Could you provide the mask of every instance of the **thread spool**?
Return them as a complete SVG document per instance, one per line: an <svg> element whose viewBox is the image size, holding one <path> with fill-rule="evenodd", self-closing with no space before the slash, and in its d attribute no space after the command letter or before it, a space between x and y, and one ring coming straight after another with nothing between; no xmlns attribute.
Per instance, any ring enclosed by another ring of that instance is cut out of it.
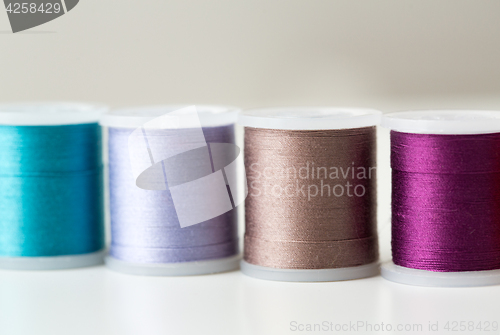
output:
<svg viewBox="0 0 500 335"><path fill-rule="evenodd" d="M105 108L87 105L67 103L32 103L0 105L0 116L0 268L19 270L50 270L90 266L103 263L104 230L102 176L101 131L97 121Z"/></svg>
<svg viewBox="0 0 500 335"><path fill-rule="evenodd" d="M382 265L382 276L389 280L410 285L452 287L493 285L500 283L500 184L498 177L500 171L500 113L491 111L442 110L438 111L418 111L390 113L383 116L382 125L391 129L391 166L393 170L392 221L393 261Z"/></svg>
<svg viewBox="0 0 500 335"><path fill-rule="evenodd" d="M244 259L241 263L242 272L247 275L262 279L284 281L334 281L354 279L372 276L378 273L378 252L376 226L376 204L375 175L357 180L350 170L360 168L366 172L376 167L376 144L375 127L380 121L380 112L366 109L330 108L278 108L246 111L240 114L238 121L245 129L245 164L249 188L249 193L246 202L246 222ZM350 182L363 187L365 193L359 196L349 196L339 191ZM303 185L305 190L314 189L321 190L321 197L310 198L301 191ZM294 173L307 166L311 167L306 176ZM294 193L289 190L296 183L300 191ZM337 179L340 167L346 175ZM324 184L332 184L328 196ZM323 172L326 167L328 175Z"/></svg>
<svg viewBox="0 0 500 335"><path fill-rule="evenodd" d="M199 123L177 117L192 107L176 106L156 106L111 111L102 117L101 124L108 127L109 139L109 154L111 241L110 255L105 259L109 269L124 273L151 276L177 276L206 274L236 270L239 264L236 208L194 225L182 227L182 218L198 212L198 208L187 206L186 203L201 201L200 206L216 206L221 205L213 202L217 195L197 197L196 190L186 195L182 202L176 202L173 188L201 180L203 176L209 178L226 170L225 164L218 164L215 159L214 144L234 144L234 124L239 110L231 107L211 106L196 106ZM206 153L208 147L210 157L207 161L198 156L187 164L182 158L180 168L169 169L169 160L185 157L199 149ZM217 183L218 191L227 193L232 192L233 205L239 203L230 177L226 176L226 183ZM195 177L182 177L183 170L197 164L202 164ZM162 179L156 184L147 178L150 171L150 177L159 171ZM146 172L137 176L134 169L142 164ZM147 143L147 148L136 142L137 138ZM206 142L206 146L199 146L196 141ZM158 121L159 128L149 126ZM143 182L146 189L140 188Z"/></svg>

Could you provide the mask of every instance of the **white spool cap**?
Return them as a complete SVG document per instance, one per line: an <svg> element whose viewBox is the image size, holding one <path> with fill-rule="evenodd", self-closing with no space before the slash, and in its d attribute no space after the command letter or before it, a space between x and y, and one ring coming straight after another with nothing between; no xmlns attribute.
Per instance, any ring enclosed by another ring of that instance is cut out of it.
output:
<svg viewBox="0 0 500 335"><path fill-rule="evenodd" d="M103 106L64 102L41 102L39 103L20 103L4 104L0 105L0 125L27 126L41 126L81 124L94 123L98 122L101 115L108 109Z"/></svg>
<svg viewBox="0 0 500 335"><path fill-rule="evenodd" d="M474 134L493 133L500 132L500 111L474 110L426 110L424 111L412 111L388 113L383 115L382 120L382 126L398 132L424 134Z"/></svg>
<svg viewBox="0 0 500 335"><path fill-rule="evenodd" d="M382 112L371 109L349 108L313 107L287 107L285 108L255 109L243 111L238 118L238 123L245 127L269 129L296 130L324 130L347 129L377 126L380 122Z"/></svg>
<svg viewBox="0 0 500 335"><path fill-rule="evenodd" d="M318 107L288 107L284 108L276 108L247 110L241 113L238 118L238 123L245 127L268 129L291 130L323 130L350 129L377 126L380 122L382 112L371 109ZM266 267L252 264L242 260L241 265L241 270L245 275L266 280L297 282L317 282L349 280L370 277L379 274L379 263L375 262L364 265L344 268L326 269L285 269Z"/></svg>
<svg viewBox="0 0 500 335"><path fill-rule="evenodd" d="M33 103L22 103L0 104L0 125L23 126L47 126L80 124L97 123L101 114L108 109L104 106L65 102L37 102ZM54 270L85 267L97 265L103 263L105 251L101 250L92 253L76 255L66 255L46 257L0 257L0 268L14 270Z"/></svg>
<svg viewBox="0 0 500 335"><path fill-rule="evenodd" d="M150 106L113 110L103 115L100 122L100 125L115 128L137 128L142 126L152 120L161 117L161 129L183 129L201 126L202 127L215 127L231 125L235 124L240 109L229 106L195 105L167 105L165 106ZM238 269L241 255L236 255L219 259L172 263L134 263L120 260L108 255L105 260L106 266L111 270L127 274L146 276L184 276L210 274L231 271ZM195 108L200 121L199 125L195 124L185 123L179 126L179 121L185 113L191 113L194 107Z"/></svg>
<svg viewBox="0 0 500 335"><path fill-rule="evenodd" d="M424 111L417 111L397 112L384 114L382 118L382 126L398 132L421 134L440 134L445 135L476 134L495 133L500 132L500 111L470 110L426 110ZM408 268L396 265L392 262L382 264L381 273L384 278L391 281L411 285L441 287L463 287L482 286L500 284L500 270L452 272L438 272Z"/></svg>
<svg viewBox="0 0 500 335"><path fill-rule="evenodd" d="M176 129L180 128L177 123L176 112L187 107L194 107L187 105L167 105L165 106L151 106L127 108L125 109L112 110L101 117L100 124L103 126L121 128L137 128L154 119L159 117L163 118L162 129ZM240 110L235 107L227 106L195 105L196 110L202 127L213 127L229 125L236 123L237 115Z"/></svg>

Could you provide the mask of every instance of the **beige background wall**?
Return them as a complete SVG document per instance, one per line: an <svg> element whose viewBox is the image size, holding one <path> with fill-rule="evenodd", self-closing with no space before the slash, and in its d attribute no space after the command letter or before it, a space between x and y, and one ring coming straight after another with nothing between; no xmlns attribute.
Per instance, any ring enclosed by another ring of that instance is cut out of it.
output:
<svg viewBox="0 0 500 335"><path fill-rule="evenodd" d="M57 20L23 33L11 34L6 12L0 9L0 101L37 100L85 100L101 102L116 106L164 103L218 103L252 107L267 105L341 105L372 107L388 110L411 108L454 107L500 108L500 1L493 0L246 0L82 0L75 9Z"/></svg>
<svg viewBox="0 0 500 335"><path fill-rule="evenodd" d="M114 107L145 104L176 103L196 104L207 103L238 105L245 108L272 105L325 105L371 107L387 111L418 108L463 108L500 109L500 1L494 0L168 0L82 0L75 9L55 21L22 33L12 35L5 10L0 10L0 102L34 100L76 100L102 102ZM379 129L378 191L379 195L379 230L382 259L390 259L390 179L388 130Z"/></svg>

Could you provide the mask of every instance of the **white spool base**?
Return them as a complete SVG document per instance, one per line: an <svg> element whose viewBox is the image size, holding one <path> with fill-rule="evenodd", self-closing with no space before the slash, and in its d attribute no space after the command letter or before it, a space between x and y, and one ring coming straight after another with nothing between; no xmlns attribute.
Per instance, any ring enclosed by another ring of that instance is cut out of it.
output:
<svg viewBox="0 0 500 335"><path fill-rule="evenodd" d="M106 251L102 250L100 251L88 254L58 256L48 257L0 257L0 269L15 270L28 270L32 271L41 270L56 270L87 267L103 264Z"/></svg>
<svg viewBox="0 0 500 335"><path fill-rule="evenodd" d="M185 276L211 274L232 271L238 269L241 256L237 255L235 256L219 259L178 263L161 264L159 263L135 263L127 262L108 256L105 259L106 266L111 270L127 274L145 276Z"/></svg>
<svg viewBox="0 0 500 335"><path fill-rule="evenodd" d="M358 279L375 276L379 274L379 263L376 262L365 265L345 268L327 269L283 269L259 266L251 264L243 260L241 262L241 271L246 275L260 279L276 281L299 282L315 282L338 281Z"/></svg>
<svg viewBox="0 0 500 335"><path fill-rule="evenodd" d="M424 270L406 268L396 265L392 261L383 264L381 268L381 275L387 280L399 283L417 286L438 287L465 287L484 286L500 284L500 270L475 271L465 272L436 272Z"/></svg>

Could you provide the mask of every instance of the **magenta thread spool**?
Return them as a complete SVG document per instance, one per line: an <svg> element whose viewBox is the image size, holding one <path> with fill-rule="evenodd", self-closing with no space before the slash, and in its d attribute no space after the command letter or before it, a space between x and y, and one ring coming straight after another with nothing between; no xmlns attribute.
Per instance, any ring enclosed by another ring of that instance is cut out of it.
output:
<svg viewBox="0 0 500 335"><path fill-rule="evenodd" d="M500 112L485 111L445 110L441 111L419 111L390 113L383 116L382 125L391 129L392 207L392 262L382 265L382 275L385 279L410 285L451 287L492 285L500 283Z"/></svg>

